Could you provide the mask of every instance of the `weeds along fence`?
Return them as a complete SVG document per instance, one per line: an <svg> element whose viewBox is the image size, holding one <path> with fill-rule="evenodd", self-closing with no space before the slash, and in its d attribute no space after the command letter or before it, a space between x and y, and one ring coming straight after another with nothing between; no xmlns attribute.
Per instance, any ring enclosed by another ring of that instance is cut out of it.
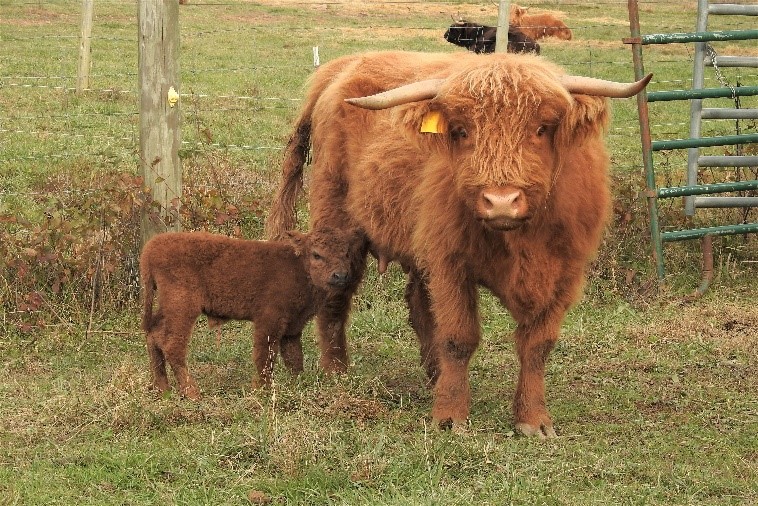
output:
<svg viewBox="0 0 758 506"><path fill-rule="evenodd" d="M89 83L82 87L79 69L83 3L75 0L0 1L0 250L2 327L29 331L40 326L86 321L92 326L98 311L133 306L138 293L137 276L141 215L155 209L142 177L139 145L138 2L93 0ZM301 100L304 83L314 69L313 48L318 47L321 62L358 51L388 49L453 52L464 50L444 42L442 35L453 18L461 17L495 26L498 2L370 0L312 1L262 0L257 2L189 0L179 7L180 48L178 57L182 187L173 204L184 229L206 229L235 236L260 237L263 218L276 183L279 158ZM630 99L614 101L614 119L608 135L613 160L614 220L594 272L613 289L632 294L642 290L649 276L646 211L638 193L644 188L635 102ZM632 80L631 53L621 40L630 34L625 0L523 2L534 11L548 10L562 18L573 31L573 40L541 39L542 56L563 65L570 73L620 80ZM659 0L640 3L643 29L648 33L691 31L695 22L695 1ZM657 90L689 87L693 55L685 48L663 48L645 55L648 70L677 77L651 83ZM651 120L653 131L667 138L687 136L688 110L667 103ZM737 238L725 243L734 274L751 268L755 243ZM679 153L661 153L662 186L683 182L685 161ZM725 78L735 83L756 79L755 73L723 68ZM756 125L720 122L709 135L726 134ZM671 270L688 269L689 246L683 244ZM683 218L678 201L661 210L674 224ZM713 179L733 177L714 172Z"/></svg>

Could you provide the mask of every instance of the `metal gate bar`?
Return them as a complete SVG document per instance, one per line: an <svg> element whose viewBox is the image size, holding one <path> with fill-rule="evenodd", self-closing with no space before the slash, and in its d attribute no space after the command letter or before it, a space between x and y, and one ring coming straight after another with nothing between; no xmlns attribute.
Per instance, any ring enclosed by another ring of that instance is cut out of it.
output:
<svg viewBox="0 0 758 506"><path fill-rule="evenodd" d="M758 143L758 133L731 135L700 138L700 123L702 119L758 119L758 109L702 108L702 99L721 98L733 98L758 95L758 86L732 86L725 83L718 71L718 66L758 67L758 57L719 56L705 43L721 41L737 41L758 39L758 30L707 31L707 14L742 15L758 15L758 5L715 4L710 6L707 0L698 0L698 17L695 32L640 35L638 0L628 0L628 7L631 37L623 41L631 45L636 80L645 75L641 47L651 44L695 43L695 66L693 70L693 90L681 90L641 92L637 98L646 185L645 195L649 212L654 261L659 279L665 277L662 243L703 238L703 281L694 294L699 295L706 290L712 277L713 266L711 240L712 236L758 233L758 223L749 223L673 231L661 231L658 210L658 198L685 197L685 214L692 215L696 207L745 207L758 206L758 197L700 197L707 194L754 190L758 189L758 180L700 185L697 181L697 167L739 167L756 165L758 157L746 156L700 156L697 149L705 147ZM691 105L690 138L658 141L651 141L649 103L688 99ZM653 152L670 149L688 149L688 174L686 187L657 188L653 163ZM714 66L723 88L703 88L703 65Z"/></svg>

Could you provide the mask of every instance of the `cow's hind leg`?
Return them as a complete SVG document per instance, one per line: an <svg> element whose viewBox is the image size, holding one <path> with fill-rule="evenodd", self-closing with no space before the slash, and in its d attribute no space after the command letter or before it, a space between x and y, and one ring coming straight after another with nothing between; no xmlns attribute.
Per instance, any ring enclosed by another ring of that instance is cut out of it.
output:
<svg viewBox="0 0 758 506"><path fill-rule="evenodd" d="M410 269L405 293L405 297L409 310L409 322L419 338L421 362L425 369L431 385L435 384L439 374L437 351L434 345L434 317L431 311L431 303L427 285L421 273L414 269Z"/></svg>

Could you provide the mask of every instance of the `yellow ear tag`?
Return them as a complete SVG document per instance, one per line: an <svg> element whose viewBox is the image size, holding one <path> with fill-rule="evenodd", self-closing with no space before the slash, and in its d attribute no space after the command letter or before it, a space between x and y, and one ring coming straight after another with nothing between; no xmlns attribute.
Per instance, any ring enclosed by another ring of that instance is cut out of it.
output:
<svg viewBox="0 0 758 506"><path fill-rule="evenodd" d="M426 113L422 120L420 131L422 133L445 133L446 129L445 120L439 111L431 111Z"/></svg>

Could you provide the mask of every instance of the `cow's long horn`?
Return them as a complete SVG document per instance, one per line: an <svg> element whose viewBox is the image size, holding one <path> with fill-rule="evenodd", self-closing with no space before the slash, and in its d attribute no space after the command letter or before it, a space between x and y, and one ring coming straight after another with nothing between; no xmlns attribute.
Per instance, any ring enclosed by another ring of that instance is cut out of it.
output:
<svg viewBox="0 0 758 506"><path fill-rule="evenodd" d="M377 110L390 108L395 106L419 101L434 98L437 94L445 79L430 79L416 82L373 95L362 97L345 99L345 101L353 105L367 109Z"/></svg>
<svg viewBox="0 0 758 506"><path fill-rule="evenodd" d="M573 93L608 97L613 98L627 98L635 95L644 89L652 77L652 73L637 81L632 83L622 83L593 78L578 76L571 76L565 75L560 77L560 81L567 90Z"/></svg>

